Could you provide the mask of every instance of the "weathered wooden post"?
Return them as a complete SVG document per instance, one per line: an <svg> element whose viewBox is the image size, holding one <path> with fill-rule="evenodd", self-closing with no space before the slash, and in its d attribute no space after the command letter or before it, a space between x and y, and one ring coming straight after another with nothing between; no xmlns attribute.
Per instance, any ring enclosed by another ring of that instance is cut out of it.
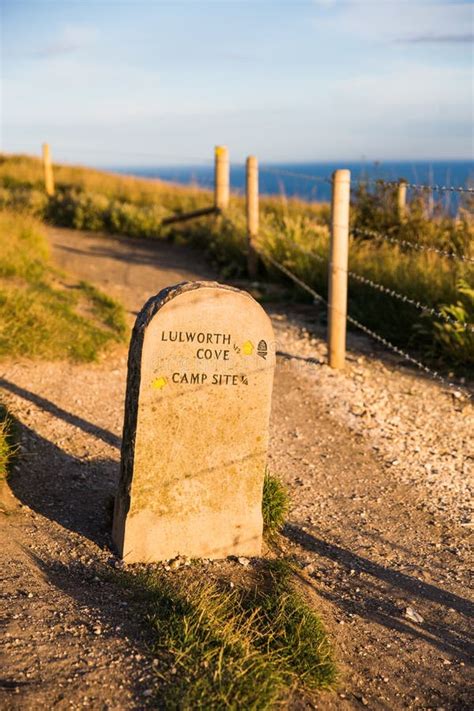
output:
<svg viewBox="0 0 474 711"><path fill-rule="evenodd" d="M350 197L350 170L336 170L333 175L332 190L331 238L330 247L329 276L329 307L328 340L329 362L330 368L343 369L345 362L346 338L346 324L348 277L349 223Z"/></svg>
<svg viewBox="0 0 474 711"><path fill-rule="evenodd" d="M229 178L230 172L228 147L223 146L215 146L215 207L221 210L227 209L229 202Z"/></svg>
<svg viewBox="0 0 474 711"><path fill-rule="evenodd" d="M397 202L398 210L398 214L400 221L404 220L406 216L406 204L407 188L407 184L405 180L401 179L398 185Z"/></svg>
<svg viewBox="0 0 474 711"><path fill-rule="evenodd" d="M258 238L259 226L259 191L258 162L256 156L248 156L246 163L246 202L247 224L247 244L248 248L247 263L248 276L253 279L256 278L258 270L258 256L256 248L256 242Z"/></svg>
<svg viewBox="0 0 474 711"><path fill-rule="evenodd" d="M51 158L50 148L48 143L44 143L42 147L43 155L44 171L45 189L48 196L53 196L55 191L53 171L52 167Z"/></svg>

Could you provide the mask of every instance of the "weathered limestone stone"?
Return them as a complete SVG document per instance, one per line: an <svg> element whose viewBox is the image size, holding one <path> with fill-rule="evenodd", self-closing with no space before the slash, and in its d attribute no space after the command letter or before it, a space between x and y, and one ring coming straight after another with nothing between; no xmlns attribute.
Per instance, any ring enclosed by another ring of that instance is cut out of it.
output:
<svg viewBox="0 0 474 711"><path fill-rule="evenodd" d="M269 319L258 303L247 293L212 282L188 282L163 290L147 302L137 318L130 345L120 483L115 502L113 540L126 562L160 561L178 556L221 558L229 555L248 556L257 555L261 552L262 530L261 502L268 443L268 433L275 354L273 330Z"/></svg>

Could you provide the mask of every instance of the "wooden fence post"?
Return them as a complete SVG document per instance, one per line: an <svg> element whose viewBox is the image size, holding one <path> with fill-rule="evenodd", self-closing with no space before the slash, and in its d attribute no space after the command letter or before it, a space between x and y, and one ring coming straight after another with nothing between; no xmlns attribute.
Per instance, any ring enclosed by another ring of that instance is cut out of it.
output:
<svg viewBox="0 0 474 711"><path fill-rule="evenodd" d="M44 143L42 147L43 155L44 171L45 189L48 196L53 196L55 191L53 171L52 167L51 158L50 148L48 143Z"/></svg>
<svg viewBox="0 0 474 711"><path fill-rule="evenodd" d="M215 146L215 207L221 210L227 209L229 202L229 178L230 172L228 147L223 146Z"/></svg>
<svg viewBox="0 0 474 711"><path fill-rule="evenodd" d="M346 325L348 276L349 226L350 196L350 170L336 170L333 175L332 188L331 233L329 271L329 293L328 297L329 305L328 341L329 363L330 367L338 369L344 369L346 345Z"/></svg>
<svg viewBox="0 0 474 711"><path fill-rule="evenodd" d="M247 225L247 245L248 249L247 266L248 276L252 279L257 278L258 266L258 256L256 248L256 243L258 238L259 226L259 187L258 162L256 156L249 156L246 162L246 203Z"/></svg>
<svg viewBox="0 0 474 711"><path fill-rule="evenodd" d="M405 180L401 179L399 182L398 187L397 199L398 213L399 219L402 221L406 218L406 204L407 188L407 184Z"/></svg>

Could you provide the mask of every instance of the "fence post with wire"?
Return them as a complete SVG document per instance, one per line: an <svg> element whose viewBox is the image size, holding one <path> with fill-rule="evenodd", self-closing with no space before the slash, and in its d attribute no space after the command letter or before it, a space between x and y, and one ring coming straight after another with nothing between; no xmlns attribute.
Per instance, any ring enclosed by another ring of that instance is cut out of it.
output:
<svg viewBox="0 0 474 711"><path fill-rule="evenodd" d="M328 350L330 367L337 369L344 369L346 346L346 325L348 278L349 230L350 194L350 171L341 169L334 171L332 185L331 219L330 254L329 259L328 322Z"/></svg>
<svg viewBox="0 0 474 711"><path fill-rule="evenodd" d="M52 166L51 157L50 147L48 143L43 143L42 149L43 157L44 172L45 190L48 196L53 196L55 191L54 179Z"/></svg>
<svg viewBox="0 0 474 711"><path fill-rule="evenodd" d="M406 216L407 206L407 182L401 178L398 185L397 196L397 200L398 214L400 221L404 220Z"/></svg>
<svg viewBox="0 0 474 711"><path fill-rule="evenodd" d="M220 210L226 210L229 204L230 190L230 172L229 155L227 147L223 146L215 146L215 207Z"/></svg>
<svg viewBox="0 0 474 711"><path fill-rule="evenodd" d="M256 245L259 229L259 191L258 162L256 156L248 156L246 163L246 206L247 228L247 269L249 278L254 279L257 277L258 267L258 255Z"/></svg>
<svg viewBox="0 0 474 711"><path fill-rule="evenodd" d="M373 278L371 274L349 269L349 232L351 175L349 170L335 170L331 180L326 176L317 176L263 165L260 169L265 173L320 183L332 183L330 239L328 252L325 256L318 250L312 249L285 235L285 241L294 248L314 260L328 264L328 300L298 274L298 265L290 267L274 258L268 249L263 249L259 237L259 168L257 159L249 155L246 164L247 263L249 278L255 278L260 260L273 267L311 296L314 301L328 308L328 361L331 368L341 369L345 366L347 324L353 326L421 371L449 388L460 388L404 350L400 346L353 317L348 310L348 283L349 279L416 309L425 317L431 317L459 332L474 333L474 325L469 316L451 311L427 299L420 299L416 293L400 293L390 284L383 284ZM443 248L435 244L426 244L417 240L415 236L405 239L403 230L399 232L389 229L384 233L359 225L350 232L353 236L373 240L375 245L385 242L395 245L405 253L413 252L439 256L467 266L474 264L471 250ZM219 215L228 208L230 195L230 170L228 149L218 145L215 149L214 201L212 205L189 212L171 215L161 221L162 226L206 216ZM397 189L396 200L400 222L409 219L407 208L407 190L416 191L432 199L433 192L473 196L474 187L412 183L405 180L383 180L375 179L359 179L359 183L380 185ZM54 181L49 144L44 143L43 150L45 188L48 195L54 195ZM472 396L466 390L467 398Z"/></svg>

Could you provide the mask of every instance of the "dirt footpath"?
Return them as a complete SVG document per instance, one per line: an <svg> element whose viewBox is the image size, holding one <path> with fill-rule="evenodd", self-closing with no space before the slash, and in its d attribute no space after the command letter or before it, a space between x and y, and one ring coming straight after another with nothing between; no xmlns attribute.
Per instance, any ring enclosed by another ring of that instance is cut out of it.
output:
<svg viewBox="0 0 474 711"><path fill-rule="evenodd" d="M271 308L279 349L271 429L270 467L288 482L294 506L285 532L284 545L300 562L302 580L315 591L339 661L341 676L337 692L320 696L319 709L471 709L474 704L469 692L470 619L474 608L468 598L472 454L473 408L460 393L450 394L377 351L366 339L351 335L348 369L338 374L325 366L325 346L311 308L286 311L280 306ZM21 424L21 456L16 463L10 485L22 508L0 519L2 641L0 707L8 709L139 709L148 707L155 671L145 630L136 625L130 595L100 574L117 563L110 549L110 508L117 477L126 370L126 348L117 348L96 365L16 361L0 364L2 396ZM197 252L169 245L53 229L49 232L56 261L79 278L85 278L124 301L131 319L149 295L183 279L216 278Z"/></svg>

